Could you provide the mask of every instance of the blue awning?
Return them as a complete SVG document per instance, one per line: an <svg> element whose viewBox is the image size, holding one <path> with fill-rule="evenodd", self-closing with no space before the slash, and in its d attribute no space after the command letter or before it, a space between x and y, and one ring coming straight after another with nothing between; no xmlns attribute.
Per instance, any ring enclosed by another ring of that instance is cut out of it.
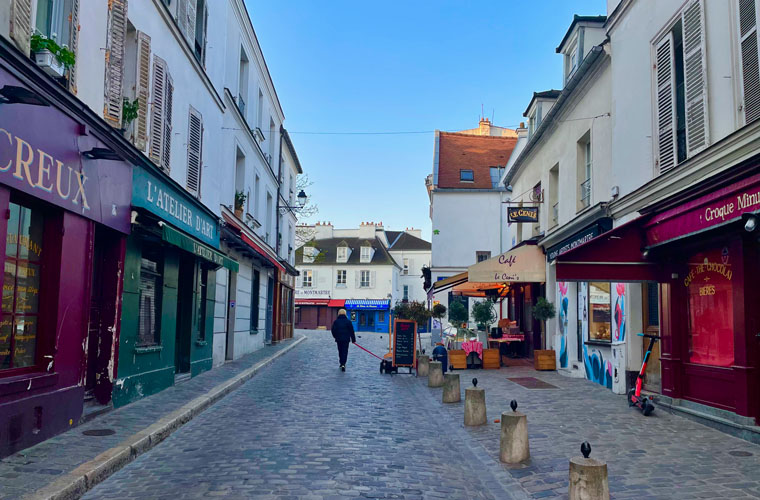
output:
<svg viewBox="0 0 760 500"><path fill-rule="evenodd" d="M350 299L345 301L345 308L348 309L377 310L382 310L389 309L390 305L390 300L374 299Z"/></svg>

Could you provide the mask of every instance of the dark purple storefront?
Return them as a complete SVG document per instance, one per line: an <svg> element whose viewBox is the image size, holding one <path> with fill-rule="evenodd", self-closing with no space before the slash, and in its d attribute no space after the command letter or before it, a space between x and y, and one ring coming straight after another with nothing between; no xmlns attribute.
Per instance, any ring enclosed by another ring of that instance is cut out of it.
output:
<svg viewBox="0 0 760 500"><path fill-rule="evenodd" d="M3 52L0 62L0 210L0 265L4 271L2 302L0 313L0 458L62 432L80 421L85 397L94 404L109 403L117 359L121 288L126 236L130 227L131 166L116 156L101 128L89 126L97 120L89 110L78 115L70 96L64 95L34 68L25 68L14 55Z"/></svg>

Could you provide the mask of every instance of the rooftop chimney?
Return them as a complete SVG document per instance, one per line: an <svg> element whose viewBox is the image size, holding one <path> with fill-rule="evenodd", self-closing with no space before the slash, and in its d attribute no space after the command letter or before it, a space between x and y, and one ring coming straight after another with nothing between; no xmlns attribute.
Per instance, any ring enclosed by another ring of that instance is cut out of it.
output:
<svg viewBox="0 0 760 500"><path fill-rule="evenodd" d="M317 223L315 226L315 231L314 238L319 240L320 239L326 239L333 238L333 225L329 222L324 222L322 223Z"/></svg>

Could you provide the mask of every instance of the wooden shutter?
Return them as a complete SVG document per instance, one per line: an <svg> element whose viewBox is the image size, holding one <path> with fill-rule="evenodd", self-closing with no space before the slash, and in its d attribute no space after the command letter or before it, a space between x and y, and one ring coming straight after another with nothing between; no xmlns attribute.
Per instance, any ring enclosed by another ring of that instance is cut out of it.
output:
<svg viewBox="0 0 760 500"><path fill-rule="evenodd" d="M187 20L186 37L192 51L194 52L195 45L196 25L196 0L188 0L187 11Z"/></svg>
<svg viewBox="0 0 760 500"><path fill-rule="evenodd" d="M111 0L108 4L107 38L105 56L105 94L104 117L112 126L119 128L122 122L124 61L127 21L127 0Z"/></svg>
<svg viewBox="0 0 760 500"><path fill-rule="evenodd" d="M31 20L32 0L11 0L10 11L10 38L13 39L19 49L25 54L30 54L31 26Z"/></svg>
<svg viewBox="0 0 760 500"><path fill-rule="evenodd" d="M154 56L153 70L152 95L152 104L150 122L150 137L149 156L157 166L162 166L162 160L164 129L165 97L166 71L166 62L158 56Z"/></svg>
<svg viewBox="0 0 760 500"><path fill-rule="evenodd" d="M135 125L135 146L143 152L146 148L148 137L148 104L150 92L150 72L151 38L147 34L137 31L137 63L136 94L138 101L138 114Z"/></svg>
<svg viewBox="0 0 760 500"><path fill-rule="evenodd" d="M204 3L203 16L203 37L201 51L202 49L202 60L201 62L205 69L207 45L207 37L208 15L208 1Z"/></svg>
<svg viewBox="0 0 760 500"><path fill-rule="evenodd" d="M370 278L369 282L370 288L375 288L376 282L376 271L370 271Z"/></svg>
<svg viewBox="0 0 760 500"><path fill-rule="evenodd" d="M170 166L172 137L173 93L173 81L170 74L167 69L166 73L165 90L165 98L164 125L163 150L162 155L162 166L166 172L170 172Z"/></svg>
<svg viewBox="0 0 760 500"><path fill-rule="evenodd" d="M672 33L668 33L656 46L656 64L655 71L657 95L656 125L657 135L657 162L660 174L676 166L676 105L674 69L674 53Z"/></svg>
<svg viewBox="0 0 760 500"><path fill-rule="evenodd" d="M178 0L177 23L183 36L187 37L187 12L188 0Z"/></svg>
<svg viewBox="0 0 760 500"><path fill-rule="evenodd" d="M71 92L76 95L77 93L77 66L79 57L78 49L79 19L79 8L80 0L72 0L72 9L69 16L70 42L70 50L75 54L76 58L75 64L68 69L68 87Z"/></svg>
<svg viewBox="0 0 760 500"><path fill-rule="evenodd" d="M687 156L690 157L707 147L709 140L709 130L707 100L707 81L705 49L704 12L702 0L694 0L682 11L684 72L685 88L686 131Z"/></svg>
<svg viewBox="0 0 760 500"><path fill-rule="evenodd" d="M739 30L742 73L743 93L743 107L745 119L745 123L751 123L760 117L760 70L758 58L758 37L756 0L739 0Z"/></svg>
<svg viewBox="0 0 760 500"><path fill-rule="evenodd" d="M356 289L360 288L360 271L355 271L355 287Z"/></svg>
<svg viewBox="0 0 760 500"><path fill-rule="evenodd" d="M187 189L196 196L200 196L200 179L202 164L202 145L203 133L202 118L199 112L191 107L189 113L188 147L187 170Z"/></svg>

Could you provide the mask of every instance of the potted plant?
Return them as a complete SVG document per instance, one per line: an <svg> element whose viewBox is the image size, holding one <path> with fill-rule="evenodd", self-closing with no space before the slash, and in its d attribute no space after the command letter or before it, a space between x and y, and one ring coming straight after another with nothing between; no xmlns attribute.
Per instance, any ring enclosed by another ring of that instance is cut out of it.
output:
<svg viewBox="0 0 760 500"><path fill-rule="evenodd" d="M554 304L548 301L543 297L539 297L533 307L533 317L541 322L541 330L542 346L545 346L545 322L555 317L556 313ZM556 355L554 350L537 350L534 350L534 365L536 370L552 370L556 369Z"/></svg>
<svg viewBox="0 0 760 500"><path fill-rule="evenodd" d="M52 77L57 78L63 77L66 70L74 66L75 62L75 54L65 46L61 47L53 40L38 34L34 34L31 38L31 51L34 55L34 59L37 65L46 73Z"/></svg>
<svg viewBox="0 0 760 500"><path fill-rule="evenodd" d="M487 299L485 300L474 304L472 310L472 314L478 326L478 328L488 332L490 324L492 324L496 319L496 314L493 308L493 301Z"/></svg>
<svg viewBox="0 0 760 500"><path fill-rule="evenodd" d="M466 306L461 301L455 300L450 303L448 312L449 314L449 322L457 328L457 338L463 337L468 331L466 327L469 319L469 313Z"/></svg>
<svg viewBox="0 0 760 500"><path fill-rule="evenodd" d="M236 191L235 195L234 208L234 212L236 216L241 219L243 214L243 209L247 196L243 191Z"/></svg>

